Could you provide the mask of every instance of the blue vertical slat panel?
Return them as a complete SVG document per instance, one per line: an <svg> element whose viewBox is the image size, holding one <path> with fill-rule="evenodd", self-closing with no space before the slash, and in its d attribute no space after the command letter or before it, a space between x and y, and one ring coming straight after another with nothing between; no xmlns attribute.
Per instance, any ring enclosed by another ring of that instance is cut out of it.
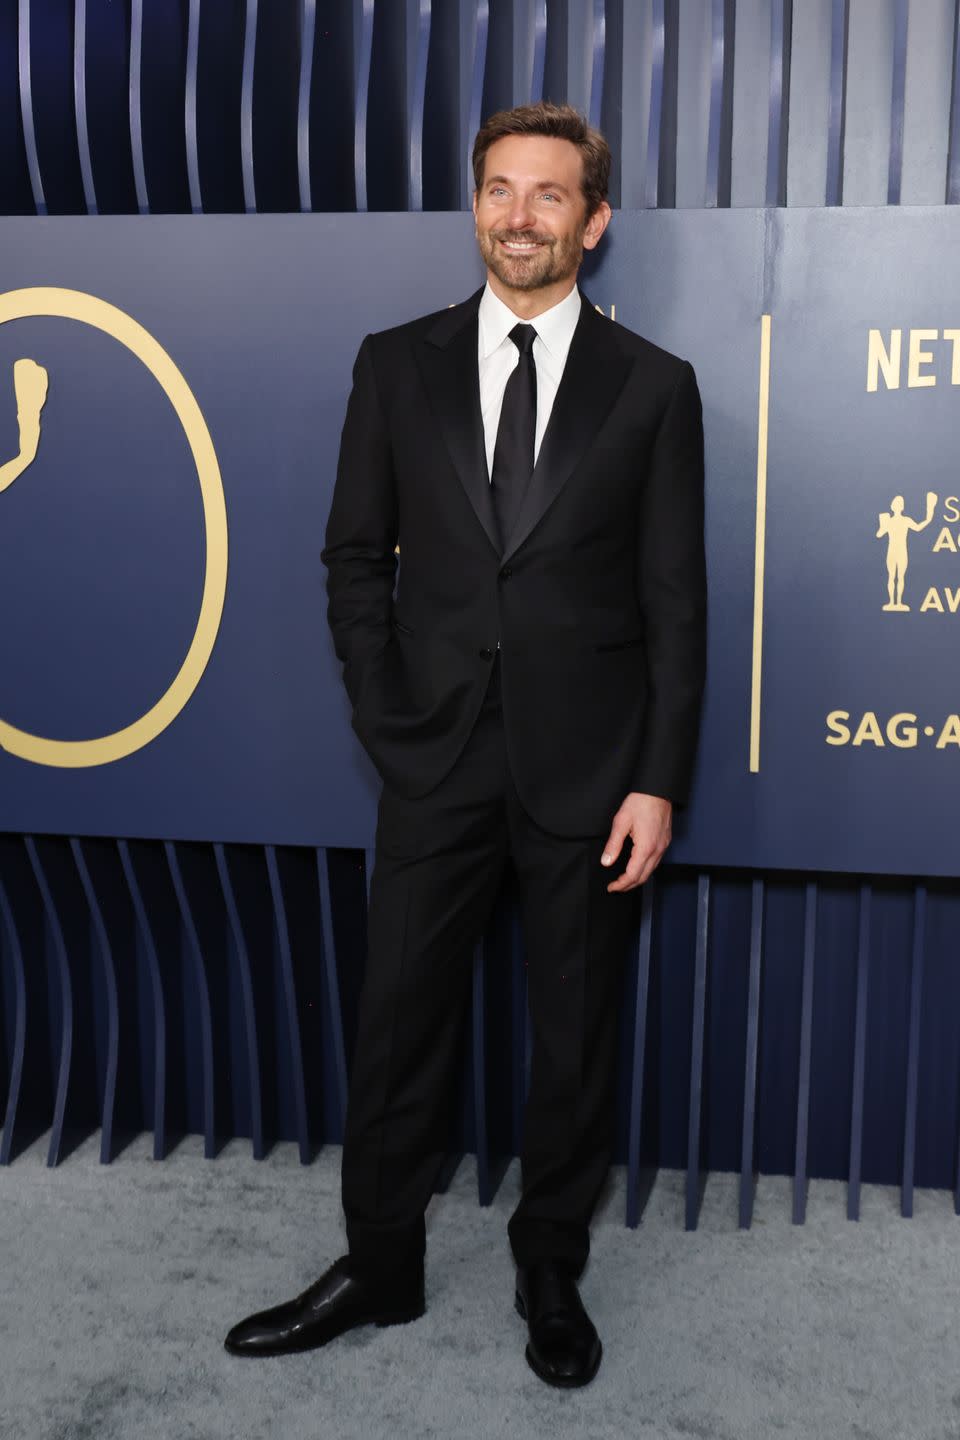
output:
<svg viewBox="0 0 960 1440"><path fill-rule="evenodd" d="M790 40L790 90L788 107L787 182L787 204L820 206L826 203L830 153L831 81L833 74L831 51L836 5L843 0L806 0L801 4L793 4Z"/></svg>
<svg viewBox="0 0 960 1440"><path fill-rule="evenodd" d="M18 7L12 4L0 5L0 134L5 138L0 150L0 215L33 214L35 210L24 138L24 121L19 80Z"/></svg>
<svg viewBox="0 0 960 1440"><path fill-rule="evenodd" d="M471 208L471 194L474 187L474 177L472 165L472 146L483 117L483 96L489 36L489 0L476 0L472 29L472 42L469 48L470 59L468 96L469 104L464 173L464 189L463 208Z"/></svg>
<svg viewBox="0 0 960 1440"><path fill-rule="evenodd" d="M550 44L550 75L551 97L572 105L583 113L587 113L590 105L590 90L592 67L592 12L593 0L567 0L566 5L552 5Z"/></svg>
<svg viewBox="0 0 960 1440"><path fill-rule="evenodd" d="M952 53L952 76L946 186L945 201L949 204L960 204L960 0L956 0L957 10L954 22Z"/></svg>
<svg viewBox="0 0 960 1440"><path fill-rule="evenodd" d="M189 0L185 62L184 103L185 143L191 211L195 214L203 212L203 201L200 180L198 117L199 57L200 33L200 0Z"/></svg>
<svg viewBox="0 0 960 1440"><path fill-rule="evenodd" d="M844 116L842 203L856 205L883 205L888 197L895 33L895 8L902 0L848 0L849 21Z"/></svg>
<svg viewBox="0 0 960 1440"><path fill-rule="evenodd" d="M135 213L138 207L132 157L130 118L131 15L127 6L118 5L112 0L75 0L74 53L74 88L78 140L84 190L88 213Z"/></svg>
<svg viewBox="0 0 960 1440"><path fill-rule="evenodd" d="M603 119L607 48L606 17L606 0L592 0L590 51L590 82L589 95L586 112L591 125L600 128Z"/></svg>
<svg viewBox="0 0 960 1440"><path fill-rule="evenodd" d="M706 1022L707 965L709 937L710 877L701 873L698 880L697 897L696 947L691 1027L692 1031L685 1196L685 1230L696 1230L705 1179L701 1153L705 1026Z"/></svg>
<svg viewBox="0 0 960 1440"><path fill-rule="evenodd" d="M905 1109L901 1190L901 1214L906 1218L912 1218L915 1174L921 1008L923 999L926 932L927 892L925 884L917 884L915 892L911 955L908 1045L905 1085Z"/></svg>
<svg viewBox="0 0 960 1440"><path fill-rule="evenodd" d="M86 208L78 149L73 91L74 26L73 3L40 6L21 0L21 48L21 76L22 94L25 136L29 117L28 151L36 174L34 192L47 208L37 205L38 213L65 214L86 214Z"/></svg>
<svg viewBox="0 0 960 1440"><path fill-rule="evenodd" d="M423 161L425 97L431 26L431 0L412 0L408 21L409 43L413 51L407 95L408 209L419 212L424 209L423 188Z"/></svg>
<svg viewBox="0 0 960 1440"><path fill-rule="evenodd" d="M234 1115L227 1124L226 1080L231 1056L227 1049L229 1009L226 988L226 927L217 923L223 918L215 872L215 861L211 849L198 843L166 841L164 850L180 920L183 952L192 977L193 998L197 1007L202 1079L202 1128L205 1156L210 1159L217 1154L222 1136L235 1132Z"/></svg>
<svg viewBox="0 0 960 1440"><path fill-rule="evenodd" d="M793 0L772 0L771 23L769 102L767 153L767 171L765 201L766 205L785 205L787 201L787 163L789 130L788 123L792 69L792 28Z"/></svg>
<svg viewBox="0 0 960 1440"><path fill-rule="evenodd" d="M817 884L810 881L805 888L804 934L800 1024L800 1045L792 1208L792 1222L799 1225L805 1223L807 1198L812 1051L814 984L816 952Z"/></svg>
<svg viewBox="0 0 960 1440"><path fill-rule="evenodd" d="M87 121L86 58L87 36L87 0L74 0L74 19L73 86L76 128L81 177L87 213L92 215L98 213Z"/></svg>
<svg viewBox="0 0 960 1440"><path fill-rule="evenodd" d="M421 132L422 206L429 211L462 209L466 200L465 158L468 141L467 128L469 121L469 64L474 18L466 0L448 0L431 6L429 41L426 61Z"/></svg>
<svg viewBox="0 0 960 1440"><path fill-rule="evenodd" d="M734 0L711 0L711 53L706 165L705 203L708 207L728 207L731 202L733 85L735 51Z"/></svg>
<svg viewBox="0 0 960 1440"><path fill-rule="evenodd" d="M749 1228L752 1221L756 1183L756 1135L758 1056L761 1009L761 977L763 950L763 920L765 885L762 879L754 878L751 889L750 952L747 1009L747 1029L744 1072L744 1092L739 1200L739 1228Z"/></svg>
<svg viewBox="0 0 960 1440"><path fill-rule="evenodd" d="M903 204L942 204L945 197L945 179L947 175L954 54L954 33L957 8L956 0L910 0L907 36L903 129L902 182L899 200Z"/></svg>
<svg viewBox="0 0 960 1440"><path fill-rule="evenodd" d="M675 203L677 207L702 207L707 202L706 191L713 49L713 12L720 0L688 0L678 6L677 91L676 108L676 178Z"/></svg>
<svg viewBox="0 0 960 1440"><path fill-rule="evenodd" d="M286 1052L291 1073L295 1128L301 1162L305 1164L312 1158L309 1134L306 1092L299 1018L288 917L275 846L267 845L265 851L270 888L274 911L275 931L282 983L286 1032Z"/></svg>
<svg viewBox="0 0 960 1440"><path fill-rule="evenodd" d="M779 0L737 0L735 18L732 92L731 184L730 203L735 206L759 206L766 203L766 184L769 119L774 53L773 40ZM765 83L769 74L771 84Z"/></svg>
<svg viewBox="0 0 960 1440"><path fill-rule="evenodd" d="M198 5L198 29L193 83L199 202L193 209L207 213L242 213L245 207L245 168L249 157L241 131L246 25L246 7L229 0L203 0Z"/></svg>
<svg viewBox="0 0 960 1440"><path fill-rule="evenodd" d="M639 208L646 204L647 185L648 129L650 121L653 48L653 0L633 0L618 7L613 16L620 30L620 45L610 48L606 65L607 90L610 97L618 96L620 112L612 132L617 140L615 159L615 195L621 208Z"/></svg>
<svg viewBox="0 0 960 1440"><path fill-rule="evenodd" d="M678 76L678 19L675 0L652 0L650 66L649 110L643 196L643 203L645 207L672 206L676 203Z"/></svg>
<svg viewBox="0 0 960 1440"><path fill-rule="evenodd" d="M121 839L117 842L124 877L136 917L138 942L150 983L154 1029L153 1044L153 1072L149 1079L148 1095L152 1114L153 1158L164 1159L176 1125L181 1125L183 1116L182 1035L174 1023L168 1026L168 1002L156 937L148 906L148 897L153 887L141 881L136 862L138 857L143 858L147 848L141 843Z"/></svg>
<svg viewBox="0 0 960 1440"><path fill-rule="evenodd" d="M300 210L307 213L313 209L310 161L310 120L316 37L316 0L303 0L297 91L297 173Z"/></svg>
<svg viewBox="0 0 960 1440"><path fill-rule="evenodd" d="M106 1002L101 958L96 957L90 916L68 841L60 836L25 836L26 850L44 906L48 946L54 958L59 996L59 1037L55 1102L48 1151L48 1165L56 1165L102 1123L106 1079L105 1052L93 1042L106 1027Z"/></svg>
<svg viewBox="0 0 960 1440"><path fill-rule="evenodd" d="M10 1036L10 1069L2 1135L0 1139L0 1163L7 1164L49 1128L54 1109L55 1074L51 1066L49 1025L54 1006L51 991L56 984L47 960L44 913L41 897L32 874L22 836L0 835L0 956L6 975L8 960L12 983L4 988L5 999L14 1005L14 1018Z"/></svg>
<svg viewBox="0 0 960 1440"><path fill-rule="evenodd" d="M105 989L105 1020L96 1027L106 1050L100 1159L107 1164L137 1135L152 1124L147 1101L154 1048L153 1000L150 976L137 945L136 919L115 841L106 838L71 839L71 849L89 913Z"/></svg>
<svg viewBox="0 0 960 1440"><path fill-rule="evenodd" d="M638 937L633 1049L631 1071L625 1224L635 1229L640 1221L656 1175L656 1165L648 1166L645 1172L641 1162L643 1133L649 1004L651 947L656 879L653 875L643 886L641 901L641 917Z"/></svg>
<svg viewBox="0 0 960 1440"><path fill-rule="evenodd" d="M255 207L258 212L292 213L301 207L300 173L298 149L298 128L301 110L309 117L309 91L303 108L300 103L300 82L304 70L303 61L312 59L312 31L307 35L304 13L304 0L259 0L252 57L253 80L249 119L250 145L252 149ZM246 133L248 113L243 109L242 135Z"/></svg>
<svg viewBox="0 0 960 1440"><path fill-rule="evenodd" d="M486 57L483 75L482 103L478 122L503 108L508 108L517 102L516 85L519 62L516 51L517 7L526 0L494 0L488 7L488 22L486 28Z"/></svg>
<svg viewBox="0 0 960 1440"><path fill-rule="evenodd" d="M114 1119L118 1084L121 1022L119 996L115 963L104 915L90 868L87 863L80 840L75 837L70 839L70 846L90 916L92 934L103 971L105 1002L106 1055L102 1105L100 1118L101 1132L100 1163L108 1163L113 1157Z"/></svg>
<svg viewBox="0 0 960 1440"><path fill-rule="evenodd" d="M826 205L841 205L844 201L844 183L847 143L846 138L847 115L850 0L832 0L830 33L829 112L827 142Z"/></svg>
<svg viewBox="0 0 960 1440"><path fill-rule="evenodd" d="M373 40L374 0L352 0L353 13L354 67L353 76L354 128L354 190L356 211L362 212L368 209L368 160L367 143L368 109L370 101L370 78Z"/></svg>
<svg viewBox="0 0 960 1440"><path fill-rule="evenodd" d="M240 107L240 144L244 207L247 213L255 213L257 209L253 143L253 97L257 39L258 0L245 0Z"/></svg>
<svg viewBox="0 0 960 1440"><path fill-rule="evenodd" d="M34 86L31 44L31 0L18 0L18 16L17 49L21 116L27 165L36 213L40 215L48 214L48 209L40 166L36 124L34 112Z"/></svg>
<svg viewBox="0 0 960 1440"><path fill-rule="evenodd" d="M887 194L887 205L897 205L901 203L903 164L905 101L907 61L909 0L894 0L892 84Z"/></svg>
<svg viewBox="0 0 960 1440"><path fill-rule="evenodd" d="M333 917L333 909L328 850L318 847L316 854L321 924L321 962L327 999L333 1048L331 1063L335 1078L336 1100L341 1138L344 1130L347 1103L348 1083L343 1021Z"/></svg>
<svg viewBox="0 0 960 1440"><path fill-rule="evenodd" d="M191 34L196 45L199 18L198 0L192 0L190 7L156 5L144 0L133 0L131 15L131 47L129 67L129 124L137 205L141 214L188 212L191 208L191 179L195 180L196 210L201 209L196 149L195 62L189 62ZM187 90L188 71L195 85L189 98Z"/></svg>
<svg viewBox="0 0 960 1440"><path fill-rule="evenodd" d="M547 41L548 33L548 11L547 0L534 0L532 19L533 30L532 47L532 68L530 88L531 101L539 101L544 98Z"/></svg>
<svg viewBox="0 0 960 1440"><path fill-rule="evenodd" d="M243 1025L246 1050L246 1070L248 1077L248 1125L254 1159L262 1159L266 1151L264 1127L264 1083L259 1035L259 1010L247 934L225 847L222 843L215 843L214 854L223 902L226 910L231 939L230 956L238 971L243 1010ZM262 946L260 961L266 960L266 946ZM250 891L242 887L248 899ZM267 968L261 963L260 970Z"/></svg>
<svg viewBox="0 0 960 1440"><path fill-rule="evenodd" d="M0 1021L2 1025L2 1051L0 1055L0 1103L3 1118L0 1124L0 1165L9 1163L17 1104L22 1086L27 1014L26 983L22 949L16 924L3 881L0 873Z"/></svg>
<svg viewBox="0 0 960 1440"><path fill-rule="evenodd" d="M858 930L856 1003L853 1060L853 1079L850 1132L850 1154L848 1174L847 1217L852 1220L859 1220L862 1166L866 1060L866 1042L872 889L868 883L860 886L860 909Z"/></svg>

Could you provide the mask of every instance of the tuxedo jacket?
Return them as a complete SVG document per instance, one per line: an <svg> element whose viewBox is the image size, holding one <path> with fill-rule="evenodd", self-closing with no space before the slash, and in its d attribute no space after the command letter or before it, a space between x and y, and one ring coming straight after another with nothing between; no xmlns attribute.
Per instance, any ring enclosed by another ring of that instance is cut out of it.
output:
<svg viewBox="0 0 960 1440"><path fill-rule="evenodd" d="M467 301L364 338L355 363L322 559L327 568L328 617L358 736L384 781L412 799L429 792L454 765L477 719L499 641L503 724L511 773L522 803L538 825L564 836L600 834L630 790L686 801L695 751L705 667L706 588L703 531L703 439L700 395L692 365L602 315L581 293L581 310L540 450L513 530L501 548L492 505L479 396L478 311L482 287Z"/></svg>

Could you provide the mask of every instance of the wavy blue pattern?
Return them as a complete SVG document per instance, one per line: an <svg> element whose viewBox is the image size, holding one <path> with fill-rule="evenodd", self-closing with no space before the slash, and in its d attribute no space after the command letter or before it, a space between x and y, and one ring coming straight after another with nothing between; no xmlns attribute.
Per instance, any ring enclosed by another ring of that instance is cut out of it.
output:
<svg viewBox="0 0 960 1440"><path fill-rule="evenodd" d="M22 945L6 888L0 877L0 916L12 965L15 999L14 1034L3 1128L0 1134L0 1165L9 1164L13 1154L13 1142L19 1103L23 1087L27 1026L27 988Z"/></svg>
<svg viewBox="0 0 960 1440"><path fill-rule="evenodd" d="M409 208L414 211L423 211L423 140L425 95L431 24L431 0L415 0L417 7L417 19L414 73L412 83L408 88L408 184Z"/></svg>
<svg viewBox="0 0 960 1440"><path fill-rule="evenodd" d="M60 1011L61 1027L53 1117L47 1156L47 1166L55 1166L61 1158L64 1145L64 1127L74 1034L73 1009L73 990L63 930L47 876L40 857L35 837L27 835L25 839L27 854L42 898L48 932L51 938L60 990Z"/></svg>
<svg viewBox="0 0 960 1440"><path fill-rule="evenodd" d="M843 194L843 157L845 126L848 36L849 20L849 0L832 0L827 168L825 204L830 205L841 205Z"/></svg>
<svg viewBox="0 0 960 1440"><path fill-rule="evenodd" d="M650 109L647 136L647 150L643 189L643 199L645 207L656 208L659 202L661 133L663 120L666 29L665 0L652 0Z"/></svg>
<svg viewBox="0 0 960 1440"><path fill-rule="evenodd" d="M294 1098L294 1110L298 1143L301 1161L306 1164L310 1158L305 1079L289 927L275 845L264 846L274 915L281 973Z"/></svg>
<svg viewBox="0 0 960 1440"><path fill-rule="evenodd" d="M901 1215L906 1218L912 1218L915 1176L920 1043L920 1025L924 974L927 898L927 886L919 883L915 888L912 944L905 1107L901 1193Z"/></svg>
<svg viewBox="0 0 960 1440"><path fill-rule="evenodd" d="M792 24L792 0L772 0L769 87L768 134L765 198L767 205L782 205L786 203L786 141L789 100L790 36Z"/></svg>
<svg viewBox="0 0 960 1440"><path fill-rule="evenodd" d="M90 914L92 930L96 940L104 977L107 1006L107 1050L104 1095L101 1116L101 1134L100 1157L101 1163L108 1163L113 1153L114 1116L115 1111L119 1068L120 1020L117 978L112 949L102 910L80 840L72 836L70 846Z"/></svg>
<svg viewBox="0 0 960 1440"><path fill-rule="evenodd" d="M200 182L197 112L198 88L200 0L189 0L188 29L185 74L185 139L190 200L192 213L199 214L203 212L202 196Z"/></svg>
<svg viewBox="0 0 960 1440"><path fill-rule="evenodd" d="M809 1126L811 1082L814 986L816 950L816 933L818 893L816 883L808 883L805 892L803 965L802 970L798 1088L794 1167L792 1219L794 1224L801 1224L805 1222L807 1195Z"/></svg>
<svg viewBox="0 0 960 1440"><path fill-rule="evenodd" d="M18 61L22 123L30 180L37 215L47 215L47 209L39 162L33 106L30 36L30 0L19 0Z"/></svg>
<svg viewBox="0 0 960 1440"><path fill-rule="evenodd" d="M143 142L142 92L143 36L143 0L132 0L130 30L129 81L129 119L134 179L139 214L144 215L150 211Z"/></svg>
<svg viewBox="0 0 960 1440"><path fill-rule="evenodd" d="M908 29L909 0L895 0L894 17L893 69L887 203L893 205L900 205L902 180Z"/></svg>
<svg viewBox="0 0 960 1440"><path fill-rule="evenodd" d="M355 34L357 45L354 73L354 163L355 207L358 212L367 211L367 115L368 111L373 32L374 0L354 0L355 14Z"/></svg>
<svg viewBox="0 0 960 1440"><path fill-rule="evenodd" d="M859 904L856 995L850 1137L850 1147L848 1173L847 1217L852 1220L859 1220L862 1166L866 1052L866 1036L872 896L872 886L865 883L860 886Z"/></svg>
<svg viewBox="0 0 960 1440"><path fill-rule="evenodd" d="M474 186L472 160L472 143L480 126L489 32L489 0L477 0L473 33L469 113L468 146L465 169L463 209L471 209L471 197Z"/></svg>
<svg viewBox="0 0 960 1440"><path fill-rule="evenodd" d="M156 943L145 905L142 891L134 866L128 842L120 838L117 843L124 877L127 885L150 978L154 1025L154 1056L153 1159L162 1159L166 1152L166 1136L167 1026L166 1007Z"/></svg>
<svg viewBox="0 0 960 1440"><path fill-rule="evenodd" d="M164 850L178 907L183 933L186 940L185 953L189 956L194 978L195 992L198 1001L201 1043L202 1106L204 1121L204 1155L211 1158L215 1151L213 1024L209 989L200 939L174 842L164 841Z"/></svg>
<svg viewBox="0 0 960 1440"><path fill-rule="evenodd" d="M243 1020L250 1091L250 1115L252 1151L254 1159L262 1159L265 1152L263 1122L262 1078L261 1074L256 1007L249 952L227 859L224 845L218 841L214 846L215 861L240 974L240 985L243 1008Z"/></svg>
<svg viewBox="0 0 960 1440"><path fill-rule="evenodd" d="M600 129L602 113L606 54L606 0L592 0L593 8L591 39L591 83L588 115L589 123L595 127Z"/></svg>
<svg viewBox="0 0 960 1440"><path fill-rule="evenodd" d="M756 1157L757 1151L756 1136L758 1057L760 1025L760 998L763 951L763 933L765 886L763 879L755 878L752 883L750 945L747 1008L747 1030L745 1052L744 1095L739 1192L739 1227L745 1229L751 1226L755 1198L757 1171Z"/></svg>
<svg viewBox="0 0 960 1440"><path fill-rule="evenodd" d="M950 125L945 200L947 204L960 204L960 0L958 0L954 21L953 52L953 75L950 114ZM960 1158L958 1158L957 1200L960 1207Z"/></svg>
<svg viewBox="0 0 960 1440"><path fill-rule="evenodd" d="M706 208L716 208L720 202L719 190L723 109L725 100L724 89L725 74L726 10L724 0L712 0L710 85L705 200Z"/></svg>
<svg viewBox="0 0 960 1440"><path fill-rule="evenodd" d="M255 213L257 208L254 167L253 140L253 93L256 53L258 9L258 0L246 0L241 92L240 121L241 159L243 182L244 205L247 213Z"/></svg>
<svg viewBox="0 0 960 1440"><path fill-rule="evenodd" d="M297 161L300 208L302 212L312 211L313 207L310 171L310 111L313 79L316 21L316 0L303 0L298 85L297 130Z"/></svg>
<svg viewBox="0 0 960 1440"><path fill-rule="evenodd" d="M86 59L87 24L86 0L75 0L74 19L74 55L73 74L76 129L84 196L88 214L94 215L98 212L89 139L87 114Z"/></svg>

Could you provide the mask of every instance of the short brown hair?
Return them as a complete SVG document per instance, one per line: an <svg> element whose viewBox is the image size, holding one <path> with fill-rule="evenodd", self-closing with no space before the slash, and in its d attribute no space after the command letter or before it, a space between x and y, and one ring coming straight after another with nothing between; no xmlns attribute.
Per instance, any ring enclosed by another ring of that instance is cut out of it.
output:
<svg viewBox="0 0 960 1440"><path fill-rule="evenodd" d="M482 186L486 152L495 141L510 135L539 135L571 141L580 150L583 168L582 189L589 218L607 197L611 160L609 145L600 131L589 125L584 116L570 105L542 101L496 112L485 121L475 137L472 156L475 184L478 192Z"/></svg>

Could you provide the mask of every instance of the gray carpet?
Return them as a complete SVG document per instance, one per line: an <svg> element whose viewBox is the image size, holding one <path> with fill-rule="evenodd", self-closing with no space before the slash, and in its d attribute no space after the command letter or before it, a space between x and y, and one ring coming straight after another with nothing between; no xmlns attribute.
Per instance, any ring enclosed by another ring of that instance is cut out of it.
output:
<svg viewBox="0 0 960 1440"><path fill-rule="evenodd" d="M769 1440L774 1437L849 1437L853 1440L955 1440L960 1434L960 1226L946 1192L921 1192L914 1221L899 1219L895 1190L866 1188L860 1224L846 1222L841 1184L813 1184L806 1226L791 1226L788 1180L762 1179L753 1230L737 1230L735 1177L714 1175L707 1186L699 1231L683 1230L682 1175L662 1171L640 1229L623 1227L623 1172L616 1171L593 1230L593 1254L580 1287L606 1347L598 1378L581 1392L556 1391L542 1384L523 1361L525 1326L514 1311L505 1222L517 1194L518 1168L511 1168L493 1208L478 1209L473 1158L464 1160L447 1195L434 1199L428 1215L427 1315L410 1326L356 1331L318 1352L254 1362L228 1356L222 1336L238 1317L303 1289L344 1246L338 1202L339 1150L332 1148L306 1168L287 1143L256 1164L244 1142L232 1142L216 1162L205 1161L193 1137L163 1163L153 1163L144 1134L109 1168L97 1164L98 1135L55 1170L46 1169L44 1139L0 1174L0 1434L6 1440L221 1440L408 1437L634 1437L638 1440Z"/></svg>

